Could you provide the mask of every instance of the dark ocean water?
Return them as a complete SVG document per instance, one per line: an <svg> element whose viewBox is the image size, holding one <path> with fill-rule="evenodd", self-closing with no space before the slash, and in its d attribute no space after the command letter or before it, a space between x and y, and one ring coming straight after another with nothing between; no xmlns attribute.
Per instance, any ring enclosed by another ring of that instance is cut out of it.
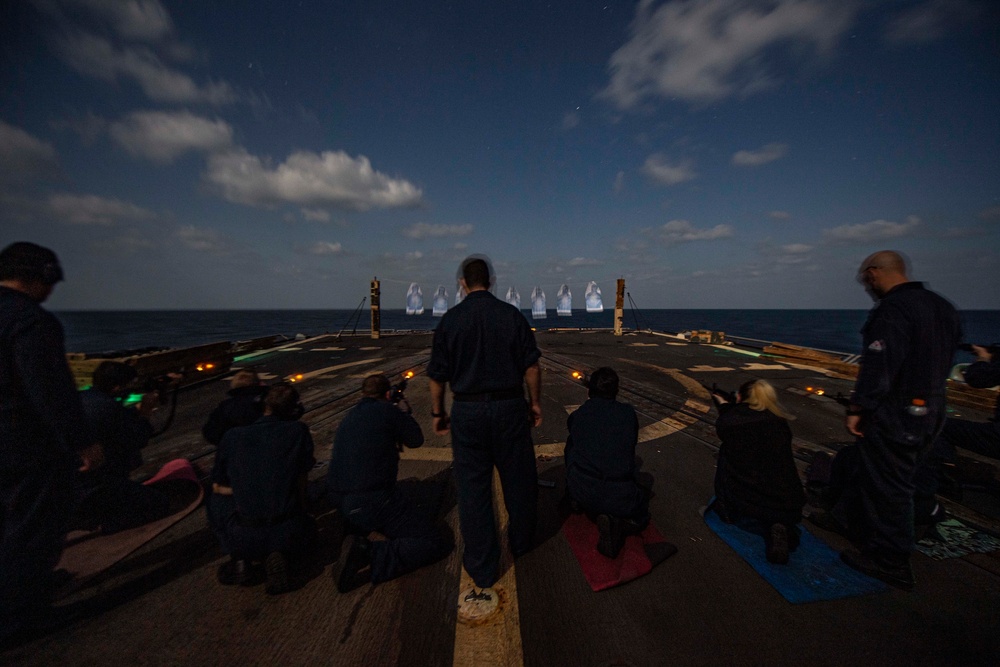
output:
<svg viewBox="0 0 1000 667"><path fill-rule="evenodd" d="M96 352L157 346L178 347L212 342L243 340L276 334L291 336L353 331L357 319L350 310L196 311L66 311L56 313L66 329L67 350L77 352ZM867 310L625 310L624 327L673 333L697 329L723 331L729 336L788 343L841 352L857 352L861 342L859 331L865 320ZM571 317L559 317L551 310L546 319L532 321L530 310L524 310L525 315L535 328L609 328L613 326L613 309L593 314L575 311ZM967 341L981 343L1000 342L1000 311L981 311L962 312ZM432 330L439 320L427 311L421 316L408 316L401 310L382 310L381 330ZM357 332L368 332L370 323L369 311L364 310L357 326Z"/></svg>

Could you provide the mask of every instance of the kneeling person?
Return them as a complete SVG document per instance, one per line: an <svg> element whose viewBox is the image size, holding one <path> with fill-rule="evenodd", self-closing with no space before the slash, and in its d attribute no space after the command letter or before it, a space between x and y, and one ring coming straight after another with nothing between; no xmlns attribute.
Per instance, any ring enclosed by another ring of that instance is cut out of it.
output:
<svg viewBox="0 0 1000 667"><path fill-rule="evenodd" d="M308 426L297 420L300 415L298 392L290 385L282 382L271 386L264 400L264 415L251 425L233 428L226 432L218 449L212 474L213 492L233 496L235 511L227 517L216 517L224 525L212 527L226 536L232 559L220 572L221 583L245 583L248 561L265 560L268 594L278 594L288 590L288 558L302 555L315 539L315 521L305 512L305 496L308 473L314 465L313 442Z"/></svg>
<svg viewBox="0 0 1000 667"><path fill-rule="evenodd" d="M104 361L94 370L91 388L81 393L81 400L91 434L104 447L105 465L96 470L81 473L76 482L78 505L71 524L73 528L89 530L99 527L104 534L111 534L158 520L169 513L170 498L157 489L130 479L130 474L143 464L141 452L155 432L149 418L159 401L155 392L145 394L136 408L125 407L121 402L129 393L137 377L135 368L122 362Z"/></svg>
<svg viewBox="0 0 1000 667"><path fill-rule="evenodd" d="M440 560L453 549L452 539L435 522L435 517L420 512L396 487L400 446L419 447L425 441L420 427L410 414L405 399L394 405L390 400L390 383L383 374L367 376L362 385L362 399L345 417L335 435L327 480L329 490L345 519L348 529L357 534L347 537L350 544L338 581L338 590L347 592L368 582L381 583ZM372 530L386 536L386 541L369 541L366 536Z"/></svg>
<svg viewBox="0 0 1000 667"><path fill-rule="evenodd" d="M638 482L635 455L638 438L638 420L633 406L616 401L620 379L612 368L603 367L594 371L588 382L588 400L568 417L569 433L565 448L567 492L571 500L590 515L595 515L600 535L597 547L600 554L615 559L624 544L626 534L639 533L647 526L650 518L648 508L650 491Z"/></svg>

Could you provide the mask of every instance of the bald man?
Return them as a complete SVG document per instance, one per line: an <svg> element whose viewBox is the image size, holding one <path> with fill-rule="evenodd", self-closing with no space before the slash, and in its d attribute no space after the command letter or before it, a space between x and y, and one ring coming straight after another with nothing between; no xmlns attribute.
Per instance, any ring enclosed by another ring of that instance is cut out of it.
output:
<svg viewBox="0 0 1000 667"><path fill-rule="evenodd" d="M876 303L863 328L863 352L860 371L851 397L845 424L848 431L859 438L859 466L854 476L851 492L844 495L842 502L854 502L860 521L861 550L849 549L840 555L849 566L907 591L916 585L909 560L914 544L914 471L929 451L945 420L945 383L951 367L954 352L961 339L960 320L955 308L944 298L909 279L905 258L895 251L880 251L864 259L856 277Z"/></svg>

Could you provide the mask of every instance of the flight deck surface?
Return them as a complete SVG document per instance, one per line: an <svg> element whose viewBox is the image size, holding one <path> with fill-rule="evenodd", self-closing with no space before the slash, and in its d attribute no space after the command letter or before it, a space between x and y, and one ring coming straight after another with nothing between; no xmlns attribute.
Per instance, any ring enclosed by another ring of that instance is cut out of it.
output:
<svg viewBox="0 0 1000 667"><path fill-rule="evenodd" d="M341 519L319 498L316 505L321 531L319 560L292 592L269 598L262 588L223 587L216 582L216 569L223 560L201 510L193 514L59 604L79 611L79 621L0 655L0 662L14 664L109 664L553 665L950 664L995 664L1000 649L1000 560L996 552L937 561L915 554L916 589L804 604L790 604L706 526L699 512L711 496L718 443L712 424L716 415L703 384L732 389L753 376L769 379L792 414L797 463L802 472L814 450L834 451L848 441L841 407L827 395L850 391L850 381L725 346L696 345L668 336L638 332L615 338L609 331L547 331L536 334L543 353L543 424L533 431L540 479L555 483L555 488L540 487L537 548L512 563L505 558L498 612L476 625L459 621L456 603L471 584L462 571L460 547L441 562L390 582L340 595L329 573L341 554ZM560 529L559 500L564 492L562 456L567 415L586 399L586 389L569 374L612 365L623 379L619 399L634 404L641 420L638 455L656 483L650 509L656 526L680 551L643 578L597 594L589 588ZM425 367L430 353L431 333L413 333L379 338L323 336L256 353L235 361L234 367L257 370L268 381L293 377L300 387L319 462L311 477L318 497L334 432L344 412L357 402L362 377L384 371L395 381L406 370L416 371L405 392L428 440L420 449L404 451L398 476L418 501L438 511L460 542L449 438L432 433ZM200 427L229 385L220 379L182 391L174 426L145 449L146 474L173 458L190 458L204 478L210 472L214 449L201 438ZM842 537L808 526L813 533L837 549L849 546ZM949 502L949 509L987 524L996 519Z"/></svg>

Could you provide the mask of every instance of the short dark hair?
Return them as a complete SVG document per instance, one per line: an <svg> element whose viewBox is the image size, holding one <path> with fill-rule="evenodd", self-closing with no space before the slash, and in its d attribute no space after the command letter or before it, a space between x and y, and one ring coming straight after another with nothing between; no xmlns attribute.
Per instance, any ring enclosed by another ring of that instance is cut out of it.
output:
<svg viewBox="0 0 1000 667"><path fill-rule="evenodd" d="M299 393L292 385L286 382L279 382L274 384L269 388L264 400L265 406L273 415L277 416L281 419L291 419L299 414L298 404L299 402Z"/></svg>
<svg viewBox="0 0 1000 667"><path fill-rule="evenodd" d="M390 391L391 387L389 380L384 374L374 374L366 377L362 384L362 393L364 397L382 398Z"/></svg>
<svg viewBox="0 0 1000 667"><path fill-rule="evenodd" d="M116 387L124 387L134 380L139 375L134 367L123 362L109 360L100 363L94 371L92 377L92 385L96 390L111 394Z"/></svg>
<svg viewBox="0 0 1000 667"><path fill-rule="evenodd" d="M619 377L615 371L609 367L600 367L591 374L588 383L588 396L615 400L619 389Z"/></svg>
<svg viewBox="0 0 1000 667"><path fill-rule="evenodd" d="M0 253L0 280L15 280L38 281L48 285L53 285L63 279L63 273L57 256L52 250L30 242L15 242L4 248Z"/></svg>
<svg viewBox="0 0 1000 667"><path fill-rule="evenodd" d="M463 277L468 288L482 287L490 288L490 276L489 267L485 260L476 258L467 262L463 268Z"/></svg>

